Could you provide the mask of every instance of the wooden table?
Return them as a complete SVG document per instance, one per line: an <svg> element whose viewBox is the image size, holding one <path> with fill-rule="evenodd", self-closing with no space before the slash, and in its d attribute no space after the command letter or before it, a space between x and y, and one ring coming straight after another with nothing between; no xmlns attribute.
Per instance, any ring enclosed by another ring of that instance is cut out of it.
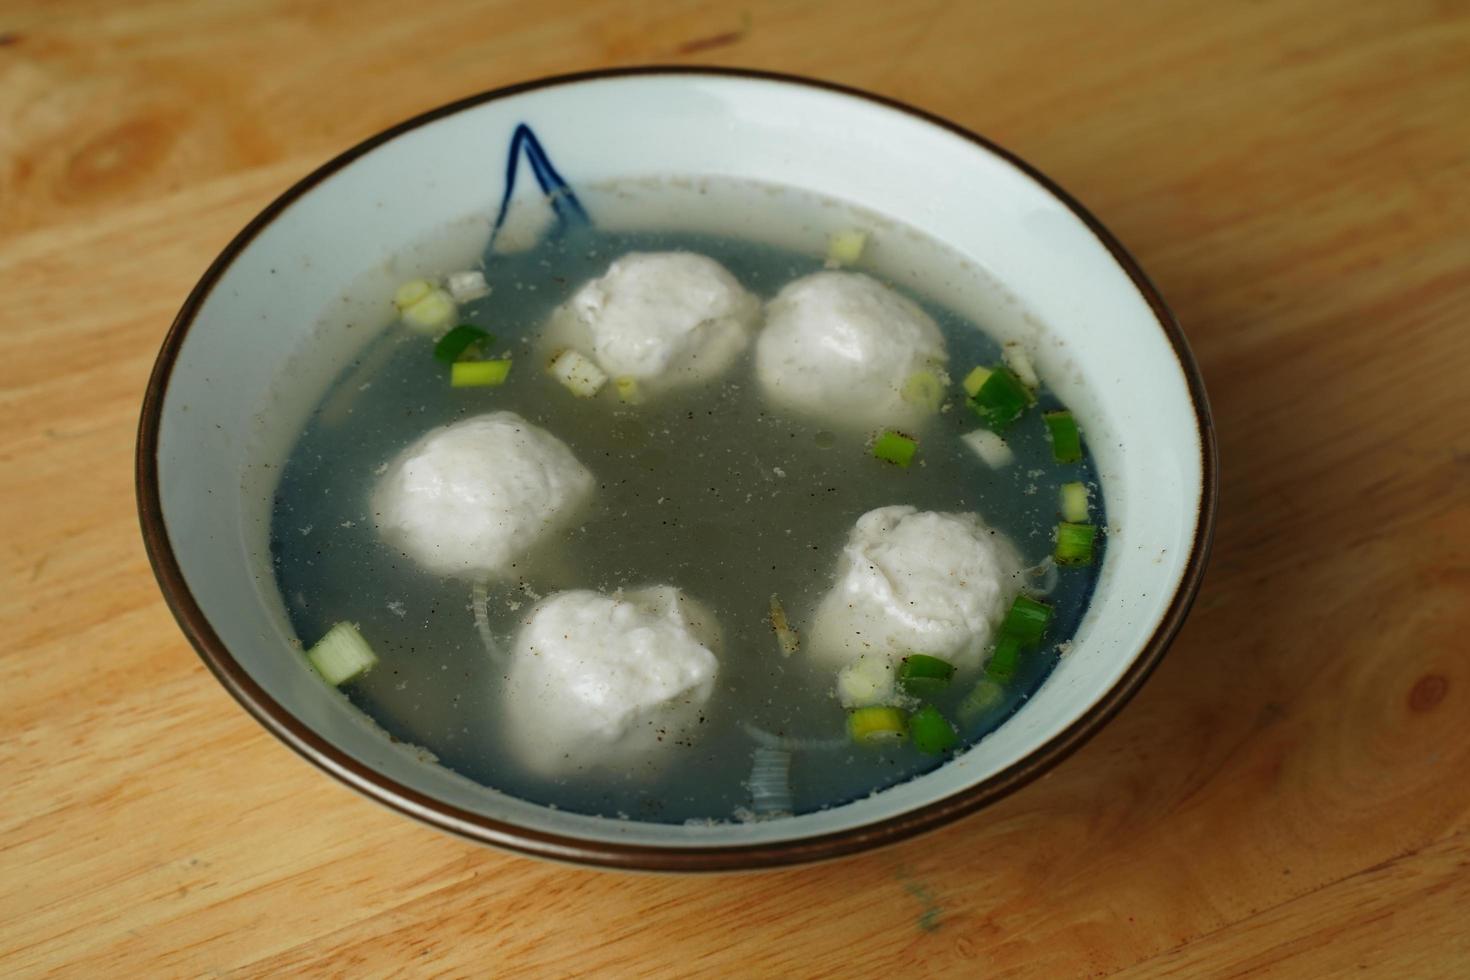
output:
<svg viewBox="0 0 1470 980"><path fill-rule="evenodd" d="M1470 7L1458 2L1089 3L677 2L628 6L576 2L102 3L8 0L0 8L0 763L0 974L102 976L307 973L888 976L1291 975L1470 975L1470 152ZM948 116L1020 152L1078 195L1134 250L1178 312L1206 374L1221 439L1224 501L1212 568L1190 623L1148 687L1100 736L1046 778L977 816L920 840L838 863L757 876L697 878L610 875L512 857L440 835L370 804L307 766L245 716L202 668L162 605L136 531L130 459L142 385L169 320L209 260L253 213L316 163L392 122L452 98L532 76L599 65L699 61L787 70L862 86Z"/></svg>

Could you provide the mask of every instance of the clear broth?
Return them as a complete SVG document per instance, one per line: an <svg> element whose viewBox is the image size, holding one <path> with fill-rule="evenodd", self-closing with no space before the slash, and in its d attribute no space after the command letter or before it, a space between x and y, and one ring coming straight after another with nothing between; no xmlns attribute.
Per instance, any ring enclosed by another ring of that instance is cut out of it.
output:
<svg viewBox="0 0 1470 980"><path fill-rule="evenodd" d="M575 812L662 822L748 819L753 741L744 724L787 736L831 741L844 733L845 713L833 694L833 671L781 653L767 621L769 596L778 594L798 629L832 582L839 552L855 519L872 508L899 503L938 511L973 511L1011 537L1029 565L1051 553L1060 483L1081 480L1092 488L1093 522L1107 525L1092 463L1054 463L1040 413L1061 405L1047 389L1006 435L1016 461L996 471L978 459L958 438L978 425L958 397L924 431L917 463L904 470L872 458L863 434L842 433L774 409L762 399L748 351L721 380L634 407L619 405L610 393L588 400L575 398L542 370L534 338L553 308L623 252L684 249L712 256L763 299L823 265L824 237L811 232L808 252L745 237L689 231L603 230L594 225L547 237L529 252L485 256L492 295L463 307L459 320L488 328L517 359L508 383L498 388L452 389L428 339L389 325L341 372L292 450L275 494L271 546L278 583L297 635L309 645L341 619L357 622L382 659L378 667L344 689L350 700L395 738L429 748L443 765L496 790ZM492 589L489 611L496 635L508 637L537 598L568 587L602 590L671 583L711 606L725 633L721 672L698 739L666 748L671 761L657 778L614 772L556 780L530 773L500 746L498 713L503 666L487 654L476 631L467 584L426 573L379 540L367 502L380 471L404 447L432 428L496 409L514 411L563 439L598 480L593 515L524 567L520 582ZM795 813L842 804L911 778L943 763L908 746L843 748L794 751L790 776ZM1096 567L1063 570L1050 597L1056 611L1044 648L1027 656L1002 701L962 734L970 744L1006 721L1042 682L1079 623L1095 584ZM895 285L929 311L945 333L953 375L1000 360L1000 347L978 324L902 285ZM976 678L968 678L934 702L950 716Z"/></svg>

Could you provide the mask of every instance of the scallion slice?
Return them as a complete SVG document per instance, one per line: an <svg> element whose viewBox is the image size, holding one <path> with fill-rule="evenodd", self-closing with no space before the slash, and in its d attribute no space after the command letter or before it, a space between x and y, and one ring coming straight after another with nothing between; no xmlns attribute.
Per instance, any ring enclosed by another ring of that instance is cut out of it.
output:
<svg viewBox="0 0 1470 980"><path fill-rule="evenodd" d="M976 366L965 377L962 384L967 396L972 398L977 395L991 375L990 369L980 366Z"/></svg>
<svg viewBox="0 0 1470 980"><path fill-rule="evenodd" d="M1014 600L1002 623L999 631L1001 636L1013 638L1023 647L1031 647L1039 643L1053 615L1053 610L1049 605L1021 595Z"/></svg>
<svg viewBox="0 0 1470 980"><path fill-rule="evenodd" d="M955 672L954 665L940 658L922 654L910 654L901 661L898 671L899 682L907 692L922 697L929 697L941 691L949 685Z"/></svg>
<svg viewBox="0 0 1470 980"><path fill-rule="evenodd" d="M909 375L900 389L900 396L903 401L921 407L930 412L938 412L943 399L944 386L939 377L933 371L923 370Z"/></svg>
<svg viewBox="0 0 1470 980"><path fill-rule="evenodd" d="M1092 564L1094 557L1094 542L1097 530L1095 526L1081 523L1061 522L1057 527L1054 557L1056 562L1061 565L1083 565Z"/></svg>
<svg viewBox="0 0 1470 980"><path fill-rule="evenodd" d="M976 414L988 427L998 432L1008 427L1024 412L1030 401L1030 395L1028 391L1008 368L998 366L991 370L983 384L970 400L971 407Z"/></svg>
<svg viewBox="0 0 1470 980"><path fill-rule="evenodd" d="M984 428L978 428L960 437L961 441L989 466L998 470L1014 461L1014 453L1004 439L994 432Z"/></svg>
<svg viewBox="0 0 1470 980"><path fill-rule="evenodd" d="M1004 689L993 680L987 678L980 681L960 702L957 711L961 720L968 724L977 720L1003 701Z"/></svg>
<svg viewBox="0 0 1470 980"><path fill-rule="evenodd" d="M399 286L395 293L393 301L396 308L402 312L430 294L434 288L433 284L423 279L414 279L406 282Z"/></svg>
<svg viewBox="0 0 1470 980"><path fill-rule="evenodd" d="M494 339L489 333L478 327L468 324L461 324L452 329L436 342L433 351L433 356L442 363L451 364L461 359L472 348L478 346L482 348L494 343Z"/></svg>
<svg viewBox="0 0 1470 980"><path fill-rule="evenodd" d="M849 736L857 743L867 745L879 745L893 742L903 738L907 734L903 713L895 707L875 705L856 709L849 713L847 723Z"/></svg>
<svg viewBox="0 0 1470 980"><path fill-rule="evenodd" d="M864 251L867 239L867 233L857 228L831 234L828 240L827 263L828 267L849 266L858 262Z"/></svg>
<svg viewBox="0 0 1470 980"><path fill-rule="evenodd" d="M481 361L456 361L451 366L451 387L461 387L499 386L505 382L512 367L512 360L504 359Z"/></svg>
<svg viewBox="0 0 1470 980"><path fill-rule="evenodd" d="M467 303L488 295L492 291L481 270L473 269L451 273L446 279L446 287L452 298L458 303Z"/></svg>
<svg viewBox="0 0 1470 980"><path fill-rule="evenodd" d="M457 306L448 291L433 287L430 291L401 311L401 321L413 331L424 334L434 334L447 328L457 314Z"/></svg>
<svg viewBox="0 0 1470 980"><path fill-rule="evenodd" d="M853 708L878 704L893 703L896 697L894 669L886 657L868 655L860 657L839 672L836 685L837 696L844 707Z"/></svg>
<svg viewBox="0 0 1470 980"><path fill-rule="evenodd" d="M1071 482L1060 485L1060 510L1063 520L1074 523L1085 523L1089 515L1089 494L1086 485L1080 482Z"/></svg>
<svg viewBox="0 0 1470 980"><path fill-rule="evenodd" d="M645 397L637 379L626 376L614 379L615 389L620 402L624 404L635 405L643 403Z"/></svg>
<svg viewBox="0 0 1470 980"><path fill-rule="evenodd" d="M937 755L949 751L958 743L958 736L953 726L938 709L931 705L926 705L910 717L908 724L910 738L916 748L925 753Z"/></svg>
<svg viewBox="0 0 1470 980"><path fill-rule="evenodd" d="M1061 410L1044 413L1043 418L1050 436L1054 458L1058 462L1074 462L1080 460L1083 454L1079 429L1071 412L1066 410Z"/></svg>
<svg viewBox="0 0 1470 980"><path fill-rule="evenodd" d="M591 359L574 349L566 349L557 354L548 365L548 369L553 376L578 397L591 397L597 394L609 379L607 374Z"/></svg>
<svg viewBox="0 0 1470 980"><path fill-rule="evenodd" d="M1020 641L1011 636L1001 635L986 666L986 675L991 679L1002 683L1011 679L1015 674L1019 661L1021 649Z"/></svg>
<svg viewBox="0 0 1470 980"><path fill-rule="evenodd" d="M307 659L315 671L329 684L338 686L361 675L378 662L378 658L354 624L347 622L338 622L306 653Z"/></svg>
<svg viewBox="0 0 1470 980"><path fill-rule="evenodd" d="M1012 341L1005 344L1002 350L1002 355L1006 364L1015 375L1028 390L1033 391L1040 387L1040 381L1028 352L1021 343Z"/></svg>
<svg viewBox="0 0 1470 980"><path fill-rule="evenodd" d="M875 441L872 448L873 455L878 458L905 468L910 465L916 453L918 445L916 440L892 430L882 432Z"/></svg>

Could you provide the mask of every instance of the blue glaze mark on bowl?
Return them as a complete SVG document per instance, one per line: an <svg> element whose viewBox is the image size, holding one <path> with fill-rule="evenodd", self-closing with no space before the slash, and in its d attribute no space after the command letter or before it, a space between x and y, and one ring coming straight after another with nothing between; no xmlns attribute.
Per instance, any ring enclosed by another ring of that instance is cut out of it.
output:
<svg viewBox="0 0 1470 980"><path fill-rule="evenodd" d="M559 230L564 230L568 225L589 223L590 219L570 186L556 169L534 132L526 123L519 123L514 130L508 152L503 193L490 241L491 247L506 220L515 185L520 159L523 153L541 190L555 213Z"/></svg>

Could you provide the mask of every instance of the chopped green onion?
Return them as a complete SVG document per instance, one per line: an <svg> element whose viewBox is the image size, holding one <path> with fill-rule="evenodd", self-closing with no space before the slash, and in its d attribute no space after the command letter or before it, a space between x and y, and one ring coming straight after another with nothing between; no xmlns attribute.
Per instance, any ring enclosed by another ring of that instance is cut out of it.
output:
<svg viewBox="0 0 1470 980"><path fill-rule="evenodd" d="M476 269L451 273L446 279L446 288L456 302L465 303L490 295L491 288L487 283L483 272Z"/></svg>
<svg viewBox="0 0 1470 980"><path fill-rule="evenodd" d="M1085 523L1089 515L1089 494L1086 485L1080 482L1071 482L1060 485L1060 511L1064 520L1074 523Z"/></svg>
<svg viewBox="0 0 1470 980"><path fill-rule="evenodd" d="M894 669L887 657L873 656L861 656L857 660L842 669L838 674L836 686L838 697L843 706L849 708L880 704L891 703L896 699Z"/></svg>
<svg viewBox="0 0 1470 980"><path fill-rule="evenodd" d="M899 682L909 693L923 697L932 696L948 686L955 672L954 665L940 658L921 654L911 654L902 660L898 672Z"/></svg>
<svg viewBox="0 0 1470 980"><path fill-rule="evenodd" d="M986 676L1001 683L1009 680L1015 675L1021 650L1020 640L1003 634L999 639L986 666Z"/></svg>
<svg viewBox="0 0 1470 980"><path fill-rule="evenodd" d="M592 397L608 382L608 375L591 359L574 349L569 348L560 352L551 360L548 369L553 376L578 397Z"/></svg>
<svg viewBox="0 0 1470 980"><path fill-rule="evenodd" d="M773 594L770 599L769 614L769 619L783 654L788 657L797 651L800 645L799 634L790 625L783 605L778 596Z"/></svg>
<svg viewBox="0 0 1470 980"><path fill-rule="evenodd" d="M400 312L404 324L417 333L433 334L445 329L454 318L458 308L449 293L442 289L434 288Z"/></svg>
<svg viewBox="0 0 1470 980"><path fill-rule="evenodd" d="M961 441L984 462L989 466L996 469L1009 465L1014 459L1014 453L1004 439L996 433L984 428L979 428L961 436Z"/></svg>
<svg viewBox="0 0 1470 980"><path fill-rule="evenodd" d="M905 736L906 730L903 713L896 708L887 706L867 706L850 712L847 720L848 732L852 740L860 744L877 745L900 740Z"/></svg>
<svg viewBox="0 0 1470 980"><path fill-rule="evenodd" d="M900 396L903 401L922 407L930 412L938 411L943 399L944 386L939 377L932 371L924 370L909 375L900 389Z"/></svg>
<svg viewBox="0 0 1470 980"><path fill-rule="evenodd" d="M625 376L615 379L614 384L619 400L625 404L641 404L645 399L638 382L635 378Z"/></svg>
<svg viewBox="0 0 1470 980"><path fill-rule="evenodd" d="M975 398L991 375L991 370L981 366L976 366L964 378L962 385L968 397Z"/></svg>
<svg viewBox="0 0 1470 980"><path fill-rule="evenodd" d="M973 411L987 426L996 431L1002 431L1018 418L1030 402L1030 394L1009 369L998 366L992 370L984 383L970 401Z"/></svg>
<svg viewBox="0 0 1470 980"><path fill-rule="evenodd" d="M329 684L338 686L361 675L377 663L378 658L354 624L347 622L338 622L306 653L307 659L315 671Z"/></svg>
<svg viewBox="0 0 1470 980"><path fill-rule="evenodd" d="M456 361L451 366L451 387L461 387L499 386L505 382L511 369L512 361L508 358L495 360L481 361Z"/></svg>
<svg viewBox="0 0 1470 980"><path fill-rule="evenodd" d="M1038 645L1053 615L1053 609L1048 605L1023 595L1014 600L1000 627L1000 636L1014 638L1021 646L1028 647Z"/></svg>
<svg viewBox="0 0 1470 980"><path fill-rule="evenodd" d="M461 324L448 332L434 345L433 356L438 360L449 365L459 360L476 345L487 346L494 343L494 339L488 332L469 324Z"/></svg>
<svg viewBox="0 0 1470 980"><path fill-rule="evenodd" d="M905 468L910 465L917 451L917 441L900 433L891 430L882 432L875 441L872 448L873 455L878 458Z"/></svg>
<svg viewBox="0 0 1470 980"><path fill-rule="evenodd" d="M1058 564L1067 565L1087 565L1093 562L1096 527L1090 524L1062 522L1057 527L1054 557Z"/></svg>
<svg viewBox="0 0 1470 980"><path fill-rule="evenodd" d="M952 724L933 705L926 705L910 717L908 725L910 736L915 747L925 753L938 755L950 750L958 743L958 736Z"/></svg>
<svg viewBox="0 0 1470 980"><path fill-rule="evenodd" d="M828 240L827 263L830 267L842 266L855 264L860 258L864 250L868 235L862 230L854 229L831 234Z"/></svg>
<svg viewBox="0 0 1470 980"><path fill-rule="evenodd" d="M974 722L1003 701L1004 689L992 679L982 679L965 697L960 703L957 710L961 720L968 724Z"/></svg>
<svg viewBox="0 0 1470 980"><path fill-rule="evenodd" d="M1005 363L1021 382L1024 386L1033 391L1040 387L1040 381L1029 355L1024 346L1018 342L1008 342L1003 346L1002 355Z"/></svg>
<svg viewBox="0 0 1470 980"><path fill-rule="evenodd" d="M431 283L423 279L416 279L405 282L396 290L393 301L396 308L401 312L412 306L427 296L434 288Z"/></svg>
<svg viewBox="0 0 1470 980"><path fill-rule="evenodd" d="M1051 438L1053 454L1057 462L1074 462L1080 460L1083 456L1079 429L1071 412L1065 410L1044 413L1043 417Z"/></svg>

